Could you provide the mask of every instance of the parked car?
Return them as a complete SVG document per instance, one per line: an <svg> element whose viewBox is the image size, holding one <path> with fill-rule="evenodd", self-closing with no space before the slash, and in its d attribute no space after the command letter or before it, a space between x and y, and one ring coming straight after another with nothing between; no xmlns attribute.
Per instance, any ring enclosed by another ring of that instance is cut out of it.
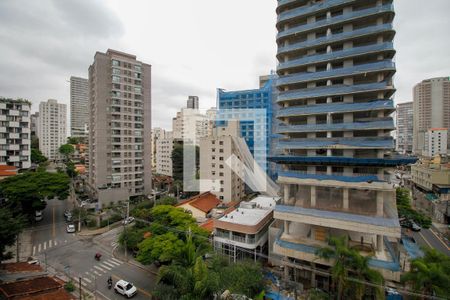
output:
<svg viewBox="0 0 450 300"><path fill-rule="evenodd" d="M128 298L130 298L134 296L137 292L137 290L135 286L131 283L124 280L121 280L117 281L114 287L114 290L115 292L125 296Z"/></svg>
<svg viewBox="0 0 450 300"><path fill-rule="evenodd" d="M43 219L43 215L42 211L35 211L35 221L41 221Z"/></svg>
<svg viewBox="0 0 450 300"><path fill-rule="evenodd" d="M131 223L134 222L135 218L134 220L134 217L129 217L125 219L122 221L123 226L124 225L126 225Z"/></svg>
<svg viewBox="0 0 450 300"><path fill-rule="evenodd" d="M71 212L69 210L65 210L64 215L65 219L66 218L70 215L71 217Z"/></svg>
<svg viewBox="0 0 450 300"><path fill-rule="evenodd" d="M421 227L413 221L411 220L410 222L411 226L410 228L414 231L418 232L419 231L421 230Z"/></svg>
<svg viewBox="0 0 450 300"><path fill-rule="evenodd" d="M74 233L76 231L75 226L74 224L68 224L66 228L67 233Z"/></svg>

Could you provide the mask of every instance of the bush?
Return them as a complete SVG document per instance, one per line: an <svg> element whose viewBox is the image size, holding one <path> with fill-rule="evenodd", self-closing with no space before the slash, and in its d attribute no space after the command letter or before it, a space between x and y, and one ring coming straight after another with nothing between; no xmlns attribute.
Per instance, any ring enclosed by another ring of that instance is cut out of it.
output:
<svg viewBox="0 0 450 300"><path fill-rule="evenodd" d="M88 219L87 222L87 227L92 228L97 226L97 221L94 219Z"/></svg>
<svg viewBox="0 0 450 300"><path fill-rule="evenodd" d="M72 292L75 290L75 287L72 281L67 282L64 286L64 288L67 290L65 291Z"/></svg>
<svg viewBox="0 0 450 300"><path fill-rule="evenodd" d="M104 227L110 224L110 225L123 219L123 217L121 215L117 214L113 214L110 218L104 219L100 222L100 227Z"/></svg>

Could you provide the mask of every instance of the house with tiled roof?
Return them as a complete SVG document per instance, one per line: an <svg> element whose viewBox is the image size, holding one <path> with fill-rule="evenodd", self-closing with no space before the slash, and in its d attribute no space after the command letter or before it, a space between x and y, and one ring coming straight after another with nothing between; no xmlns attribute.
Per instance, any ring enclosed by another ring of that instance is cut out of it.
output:
<svg viewBox="0 0 450 300"><path fill-rule="evenodd" d="M18 170L15 166L1 165L0 166L0 180L2 180L11 176L13 176L17 175L18 171Z"/></svg>
<svg viewBox="0 0 450 300"><path fill-rule="evenodd" d="M213 209L217 207L221 202L215 195L210 192L205 192L190 198L176 205L176 206L184 209L190 212L195 219L199 222L205 221L209 212Z"/></svg>

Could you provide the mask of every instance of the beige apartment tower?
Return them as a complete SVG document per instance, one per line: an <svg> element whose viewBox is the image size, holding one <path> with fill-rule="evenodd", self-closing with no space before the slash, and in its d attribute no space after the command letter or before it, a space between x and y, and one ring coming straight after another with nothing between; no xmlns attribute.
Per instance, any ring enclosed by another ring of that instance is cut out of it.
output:
<svg viewBox="0 0 450 300"><path fill-rule="evenodd" d="M151 66L135 59L137 56L109 49L106 53L96 52L93 63L89 68L89 124L89 184L94 197L98 199L100 208L113 202L125 201L134 196L147 195L151 193Z"/></svg>
<svg viewBox="0 0 450 300"><path fill-rule="evenodd" d="M57 160L61 159L61 155L59 153L59 147L67 142L67 108L66 104L62 104L53 99L50 99L46 102L41 102L39 105L39 124L38 128L39 146L40 151L50 160Z"/></svg>
<svg viewBox="0 0 450 300"><path fill-rule="evenodd" d="M436 78L426 79L414 86L413 92L414 100L413 107L414 113L413 136L413 151L415 154L422 155L425 148L425 136L428 130L432 128L447 128L450 132L450 82L449 77L440 77ZM450 148L450 138L447 138L447 148Z"/></svg>

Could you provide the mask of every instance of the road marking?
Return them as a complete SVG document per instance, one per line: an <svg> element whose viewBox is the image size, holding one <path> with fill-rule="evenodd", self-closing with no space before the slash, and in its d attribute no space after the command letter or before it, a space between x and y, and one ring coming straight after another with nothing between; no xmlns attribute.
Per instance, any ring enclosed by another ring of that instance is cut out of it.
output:
<svg viewBox="0 0 450 300"><path fill-rule="evenodd" d="M82 280L81 279L81 283L83 286L87 286L87 284Z"/></svg>
<svg viewBox="0 0 450 300"><path fill-rule="evenodd" d="M98 290L94 291L98 294L100 294L104 299L111 300L111 299L106 296Z"/></svg>
<svg viewBox="0 0 450 300"><path fill-rule="evenodd" d="M113 269L109 267L103 263L102 262L101 267L106 269L110 271Z"/></svg>
<svg viewBox="0 0 450 300"><path fill-rule="evenodd" d="M434 232L430 227L429 231L442 243L447 250L450 250L450 246L449 248L448 245Z"/></svg>
<svg viewBox="0 0 450 300"><path fill-rule="evenodd" d="M84 280L88 282L88 283L92 283L93 282L89 279L85 277L81 279Z"/></svg>
<svg viewBox="0 0 450 300"><path fill-rule="evenodd" d="M105 261L102 263L105 264L113 268L116 267L116 266L111 263L109 263Z"/></svg>
<svg viewBox="0 0 450 300"><path fill-rule="evenodd" d="M135 285L135 286L138 291L151 298L152 297L151 293L145 290L140 288ZM118 276L114 274L113 273L112 278L114 278L118 280L122 279Z"/></svg>
<svg viewBox="0 0 450 300"><path fill-rule="evenodd" d="M49 241L49 248L53 247L52 246L52 242L54 241L50 240Z"/></svg>
<svg viewBox="0 0 450 300"><path fill-rule="evenodd" d="M108 261L109 263L115 265L113 267L122 265L118 263L111 260Z"/></svg>
<svg viewBox="0 0 450 300"><path fill-rule="evenodd" d="M53 238L55 238L56 234L56 230L55 215L55 207L53 207L52 212L53 219L52 234Z"/></svg>
<svg viewBox="0 0 450 300"><path fill-rule="evenodd" d="M95 270L91 271L98 276L102 276L103 275Z"/></svg>
<svg viewBox="0 0 450 300"><path fill-rule="evenodd" d="M55 248L57 245L57 241L55 239L54 244Z"/></svg>
<svg viewBox="0 0 450 300"><path fill-rule="evenodd" d="M43 245L43 250L46 250L46 247L47 243L45 241Z"/></svg>
<svg viewBox="0 0 450 300"><path fill-rule="evenodd" d="M92 266L95 268L103 272L104 273L108 272L104 270L98 266Z"/></svg>
<svg viewBox="0 0 450 300"><path fill-rule="evenodd" d="M38 252L42 251L41 250L41 244L38 244Z"/></svg>
<svg viewBox="0 0 450 300"><path fill-rule="evenodd" d="M123 262L115 258L111 258L111 260L116 262L120 264L124 263Z"/></svg>
<svg viewBox="0 0 450 300"><path fill-rule="evenodd" d="M430 248L434 248L432 246L420 231L419 234L422 238L427 244Z"/></svg>
<svg viewBox="0 0 450 300"><path fill-rule="evenodd" d="M34 256L36 252L36 246L33 246L32 256L33 255Z"/></svg>

